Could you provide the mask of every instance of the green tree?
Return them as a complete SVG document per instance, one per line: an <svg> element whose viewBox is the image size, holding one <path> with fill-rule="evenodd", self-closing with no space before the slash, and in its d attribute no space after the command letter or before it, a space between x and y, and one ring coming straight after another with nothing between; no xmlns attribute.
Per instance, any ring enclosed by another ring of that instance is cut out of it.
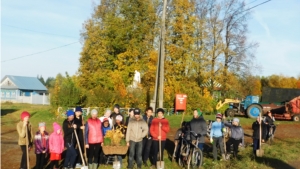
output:
<svg viewBox="0 0 300 169"><path fill-rule="evenodd" d="M88 105L95 104L99 102L94 99L89 99L90 96L96 94L102 94L101 91L108 91L112 92L115 99L106 100L106 104L111 104L114 102L125 102L127 92L126 87L130 85L133 79L134 71L137 70L142 73L147 72L147 67L145 66L149 61L149 54L153 49L154 37L153 32L156 21L155 9L150 0L126 0L122 1L114 0L110 1L101 1L101 4L96 8L92 18L86 22L82 35L84 42L83 50L81 53L79 73L78 76L79 80L79 84L85 91Z"/></svg>

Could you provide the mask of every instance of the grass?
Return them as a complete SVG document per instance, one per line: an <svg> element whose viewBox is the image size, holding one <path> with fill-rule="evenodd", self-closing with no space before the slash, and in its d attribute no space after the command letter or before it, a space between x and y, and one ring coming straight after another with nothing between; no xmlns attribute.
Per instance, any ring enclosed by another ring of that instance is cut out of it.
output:
<svg viewBox="0 0 300 169"><path fill-rule="evenodd" d="M216 168L220 169L235 168L259 168L263 169L276 168L286 168L284 169L293 168L287 163L295 161L299 161L300 148L300 138L298 139L287 139L283 140L275 139L274 145L270 146L266 145L263 147L265 152L263 157L259 158L253 158L252 152L252 148L253 147L249 146L244 149L240 149L239 156L237 160L226 161L222 161L214 163L212 160L212 152L204 153L204 159L202 168ZM20 119L20 114L25 110L31 113L31 117L30 120L36 130L38 129L38 122L42 121L46 122L47 130L48 132L52 132L52 124L54 121L61 124L64 119L56 117L51 111L52 110L50 106L35 105L25 104L19 104L1 103L1 125L2 129L15 129L15 125ZM165 117L169 120L170 126L173 129L178 129L183 115L174 115ZM164 155L165 169L179 169L177 163L171 162L168 156L168 152L169 151L165 150ZM239 117L242 126L249 126L253 123L254 119L251 119L243 117ZM293 125L293 122L287 121L276 121L276 125L281 124ZM205 120L214 120L216 116L212 115L204 115ZM192 115L185 115L183 120L188 121L192 119ZM123 160L123 168L127 167L127 158ZM104 168L111 168L111 166L103 167Z"/></svg>

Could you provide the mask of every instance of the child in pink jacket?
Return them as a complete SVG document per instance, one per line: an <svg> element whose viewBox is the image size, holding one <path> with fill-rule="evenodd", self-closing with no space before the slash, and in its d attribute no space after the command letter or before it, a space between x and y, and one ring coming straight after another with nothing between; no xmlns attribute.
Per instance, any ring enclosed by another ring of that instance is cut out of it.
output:
<svg viewBox="0 0 300 169"><path fill-rule="evenodd" d="M50 156L50 160L55 167L56 168L58 168L58 163L60 159L61 161L61 155L64 149L64 141L60 125L55 122L54 121L53 126L54 132L50 135L49 142Z"/></svg>

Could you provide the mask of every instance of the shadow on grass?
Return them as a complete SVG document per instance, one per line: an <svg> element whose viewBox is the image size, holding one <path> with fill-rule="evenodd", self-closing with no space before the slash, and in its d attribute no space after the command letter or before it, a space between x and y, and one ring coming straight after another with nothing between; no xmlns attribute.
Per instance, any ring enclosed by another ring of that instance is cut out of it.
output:
<svg viewBox="0 0 300 169"><path fill-rule="evenodd" d="M1 109L1 116L4 116L8 114L13 113L19 110L20 109Z"/></svg>
<svg viewBox="0 0 300 169"><path fill-rule="evenodd" d="M260 158L255 158L255 161L258 163L260 163L275 169L297 169L287 163L279 159L272 158L266 157L262 157Z"/></svg>

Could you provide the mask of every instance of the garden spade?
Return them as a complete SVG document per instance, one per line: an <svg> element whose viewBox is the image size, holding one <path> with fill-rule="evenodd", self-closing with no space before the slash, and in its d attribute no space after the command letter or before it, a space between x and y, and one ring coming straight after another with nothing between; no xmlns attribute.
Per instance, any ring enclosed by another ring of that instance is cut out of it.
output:
<svg viewBox="0 0 300 169"><path fill-rule="evenodd" d="M26 156L27 164L27 168L30 169L29 156L29 151L28 153L29 147L29 142L28 138L29 140L28 133L28 123L26 126L26 141L25 139L26 143Z"/></svg>
<svg viewBox="0 0 300 169"><path fill-rule="evenodd" d="M157 169L164 169L164 161L162 161L162 159L161 155L162 157L161 153L162 155L161 148L161 123L159 123L159 137L160 135L159 144L159 161L157 161Z"/></svg>
<svg viewBox="0 0 300 169"><path fill-rule="evenodd" d="M83 166L79 168L82 169L88 169L88 166L86 166L82 153L81 146L78 146L80 155L82 160ZM76 130L75 128L74 131L77 142L78 143L80 144Z"/></svg>
<svg viewBox="0 0 300 169"><path fill-rule="evenodd" d="M259 149L256 150L256 154L258 157L262 157L264 153L264 151L261 146L262 136L262 125L261 116L261 112L259 115L260 124L259 129Z"/></svg>

